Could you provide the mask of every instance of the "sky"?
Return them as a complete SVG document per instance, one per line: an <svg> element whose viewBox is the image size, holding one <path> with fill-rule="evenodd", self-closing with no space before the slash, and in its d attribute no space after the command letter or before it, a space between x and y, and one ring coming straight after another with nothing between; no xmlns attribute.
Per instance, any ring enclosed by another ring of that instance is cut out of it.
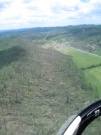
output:
<svg viewBox="0 0 101 135"><path fill-rule="evenodd" d="M101 24L101 0L0 0L0 30L7 29L17 29L22 28L41 27L62 26L74 25L87 24Z"/></svg>

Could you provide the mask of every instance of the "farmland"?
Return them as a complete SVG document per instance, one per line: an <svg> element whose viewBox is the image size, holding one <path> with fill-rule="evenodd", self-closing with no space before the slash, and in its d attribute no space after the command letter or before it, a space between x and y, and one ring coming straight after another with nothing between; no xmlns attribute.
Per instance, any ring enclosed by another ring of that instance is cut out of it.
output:
<svg viewBox="0 0 101 135"><path fill-rule="evenodd" d="M101 62L101 57L98 55L97 55L83 51L79 49L73 48L59 48L61 49L57 49L61 52L67 55L69 55L73 57L73 60L78 67L82 69L84 69L84 73L85 77L87 83L91 85L93 88L94 89L97 91L98 91L99 95L101 95L101 82L100 84L101 78L101 64L100 66Z"/></svg>
<svg viewBox="0 0 101 135"><path fill-rule="evenodd" d="M88 67L92 65L96 65L100 63L101 63L101 57L97 56L99 55L94 55L91 53L89 53L85 51L79 49L73 48L66 48L68 49L64 48L66 49L60 49L60 51L66 54L68 54L72 56L74 61L80 69L81 67L85 68Z"/></svg>
<svg viewBox="0 0 101 135"><path fill-rule="evenodd" d="M101 57L92 55L92 54L87 53L79 51L74 49L70 49L69 51L68 49L68 53L73 56L74 63L75 62L78 66L79 68L83 68L92 67L92 65L96 65L95 66L95 67L88 69L84 70L84 72L87 83L90 83L93 87L95 89L99 91L99 94L101 94L101 82L100 84L101 76L101 71L100 73L101 69L101 66L97 67L96 66L97 64L98 66L101 62Z"/></svg>
<svg viewBox="0 0 101 135"><path fill-rule="evenodd" d="M95 67L97 68L89 69L84 71L85 75L86 81L92 85L95 89L96 90L100 93L98 94L101 95L101 82L100 84L101 80L101 67Z"/></svg>

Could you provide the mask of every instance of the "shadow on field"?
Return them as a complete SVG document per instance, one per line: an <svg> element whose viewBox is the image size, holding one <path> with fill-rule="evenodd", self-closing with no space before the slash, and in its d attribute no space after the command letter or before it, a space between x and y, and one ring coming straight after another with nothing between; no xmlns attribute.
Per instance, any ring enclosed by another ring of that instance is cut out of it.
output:
<svg viewBox="0 0 101 135"><path fill-rule="evenodd" d="M27 51L22 48L23 47L16 46L15 47L7 48L9 49L0 51L0 69L4 67L5 66L7 66L11 64L12 62L17 61L24 56L25 56L26 52Z"/></svg>

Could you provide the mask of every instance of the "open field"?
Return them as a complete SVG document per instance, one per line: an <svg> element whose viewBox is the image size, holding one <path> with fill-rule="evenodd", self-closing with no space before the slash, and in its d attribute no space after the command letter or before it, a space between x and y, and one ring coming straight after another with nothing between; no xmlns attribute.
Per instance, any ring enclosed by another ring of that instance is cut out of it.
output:
<svg viewBox="0 0 101 135"><path fill-rule="evenodd" d="M92 65L96 65L100 63L101 63L101 57L97 56L94 56L94 55L79 51L80 50L70 49L69 48L68 53L73 56L74 63L75 62L78 66L78 67L82 68L81 67L85 68L90 66ZM101 66L97 67L95 67L91 69L88 69L84 70L85 78L86 78L86 82L91 84L95 90L97 90L101 96Z"/></svg>
<svg viewBox="0 0 101 135"><path fill-rule="evenodd" d="M87 83L89 83L98 91L100 96L101 96L101 67L95 67L97 68L89 69L88 69L84 71L85 75L85 76Z"/></svg>
<svg viewBox="0 0 101 135"><path fill-rule="evenodd" d="M84 68L89 67L93 65L97 65L97 64L101 63L101 57L94 55L90 53L88 53L84 51L77 49L73 48L69 48L65 49L62 48L58 49L58 50L63 53L68 55L68 54L73 57L73 59L76 65L80 68ZM93 88L99 92L99 95L101 95L101 82L100 84L101 80L101 66L97 67L96 67L84 70L84 71L86 82L92 86L93 86Z"/></svg>
<svg viewBox="0 0 101 135"><path fill-rule="evenodd" d="M83 67L84 68L88 67L92 65L96 65L100 63L101 63L101 57L96 55L94 55L90 53L83 51L79 49L71 48L68 47L66 50L66 48L64 49L60 49L60 51L64 52L66 55L66 53L72 56L74 61L79 68Z"/></svg>

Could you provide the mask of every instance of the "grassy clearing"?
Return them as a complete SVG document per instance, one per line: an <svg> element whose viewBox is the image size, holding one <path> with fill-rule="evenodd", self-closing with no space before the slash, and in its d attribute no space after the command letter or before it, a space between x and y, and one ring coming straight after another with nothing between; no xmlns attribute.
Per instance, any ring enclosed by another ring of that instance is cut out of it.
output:
<svg viewBox="0 0 101 135"><path fill-rule="evenodd" d="M74 61L79 68L84 67L84 68L88 67L92 65L95 65L101 63L101 57L86 53L80 50L77 50L72 48L68 48L66 49L60 49L60 51L66 54L68 54L72 56ZM95 68L85 70L84 72L85 76L86 82L92 86L93 88L99 92L99 95L101 95L101 68L100 66Z"/></svg>
<svg viewBox="0 0 101 135"><path fill-rule="evenodd" d="M100 96L101 94L101 67L97 67L92 69L88 70L90 69L84 71L87 83L90 83L97 91L98 89Z"/></svg>
<svg viewBox="0 0 101 135"><path fill-rule="evenodd" d="M72 48L68 48L67 50L67 54L71 55L72 57L73 55L73 59L76 64L79 68L83 67L85 67L83 68L88 67L92 65L95 65L101 63L101 57L90 54L83 51L74 49Z"/></svg>
<svg viewBox="0 0 101 135"><path fill-rule="evenodd" d="M69 49L68 52L69 54L73 56L73 59L78 66L79 67L85 67L83 68L88 67L92 65L95 65L101 63L101 57L95 56L94 55L85 53L78 50L73 49ZM86 82L92 85L94 89L98 91L100 96L101 94L101 67L95 67L97 68L88 69L84 71Z"/></svg>

